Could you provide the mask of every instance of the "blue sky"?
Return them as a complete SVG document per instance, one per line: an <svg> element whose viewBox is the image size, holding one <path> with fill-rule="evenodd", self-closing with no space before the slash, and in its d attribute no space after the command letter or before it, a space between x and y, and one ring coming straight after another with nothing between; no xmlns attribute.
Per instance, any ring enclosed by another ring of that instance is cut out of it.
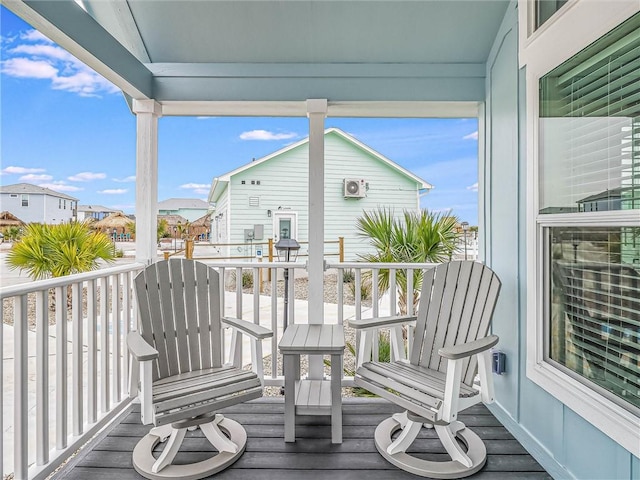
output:
<svg viewBox="0 0 640 480"><path fill-rule="evenodd" d="M4 7L0 7L1 54L0 71L1 132L0 185L25 182L43 186L75 196L83 204L97 204L133 212L135 201L135 117L129 110L120 92L111 84L34 30ZM450 211L461 219L477 225L477 119L355 119L327 118L326 127L338 127L436 187L422 200L422 207L441 212ZM212 179L256 158L260 158L308 135L307 118L164 117L159 120L159 200L175 197L206 198Z"/></svg>

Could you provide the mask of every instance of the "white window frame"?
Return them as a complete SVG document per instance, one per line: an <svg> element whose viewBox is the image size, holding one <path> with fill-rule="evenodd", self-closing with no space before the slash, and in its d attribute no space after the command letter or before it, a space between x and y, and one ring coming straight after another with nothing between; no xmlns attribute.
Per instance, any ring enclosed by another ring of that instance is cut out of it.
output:
<svg viewBox="0 0 640 480"><path fill-rule="evenodd" d="M532 36L520 52L522 66L526 64L527 146L527 237L527 350L526 369L527 377L531 380L637 457L640 455L640 418L582 382L545 360L545 301L546 295L544 281L545 263L544 246L546 241L543 231L544 227L559 226L638 226L639 211L592 212L577 214L538 214L539 204L539 81L544 75L579 51L640 10L638 3L622 6L617 10L604 5L598 15L594 15L594 5L581 1L571 3L571 8L563 8ZM577 18L587 18L593 25L580 24L578 29L570 27ZM571 40L562 46L557 43L558 31L562 31L562 36ZM556 44L556 49L552 55L547 54L549 44ZM547 38L543 38L545 32L549 33Z"/></svg>

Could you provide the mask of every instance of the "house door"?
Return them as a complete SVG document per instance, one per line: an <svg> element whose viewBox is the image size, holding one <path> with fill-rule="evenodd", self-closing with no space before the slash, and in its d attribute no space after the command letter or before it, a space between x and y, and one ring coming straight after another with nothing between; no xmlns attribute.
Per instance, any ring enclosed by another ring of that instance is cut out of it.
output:
<svg viewBox="0 0 640 480"><path fill-rule="evenodd" d="M276 211L274 214L273 226L274 238L274 242L276 242L282 238L290 238L297 239L298 232L297 231L297 212L287 211Z"/></svg>

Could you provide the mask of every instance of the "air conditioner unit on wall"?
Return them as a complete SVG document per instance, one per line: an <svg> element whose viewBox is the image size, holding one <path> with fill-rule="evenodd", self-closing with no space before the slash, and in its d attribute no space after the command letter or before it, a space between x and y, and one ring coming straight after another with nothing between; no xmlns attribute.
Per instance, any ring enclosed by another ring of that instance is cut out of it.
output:
<svg viewBox="0 0 640 480"><path fill-rule="evenodd" d="M354 179L344 178L344 198L362 198L366 197L366 184L365 180L361 179Z"/></svg>

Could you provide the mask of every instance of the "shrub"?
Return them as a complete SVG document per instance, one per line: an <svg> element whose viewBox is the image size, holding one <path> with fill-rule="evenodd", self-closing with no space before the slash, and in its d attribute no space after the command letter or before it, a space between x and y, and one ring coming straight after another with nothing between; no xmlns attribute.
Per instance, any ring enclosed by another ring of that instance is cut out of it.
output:
<svg viewBox="0 0 640 480"><path fill-rule="evenodd" d="M355 281L355 275L354 271L349 269L350 270L344 270L343 275L343 283L351 283Z"/></svg>
<svg viewBox="0 0 640 480"><path fill-rule="evenodd" d="M254 281L253 274L252 272L247 270L243 270L242 275L242 287L245 288L252 288L253 286Z"/></svg>
<svg viewBox="0 0 640 480"><path fill-rule="evenodd" d="M13 245L6 259L9 268L24 270L35 280L53 277L57 277L94 270L98 268L100 259L111 263L115 254L113 244L107 235L103 233L92 231L86 223L71 222L63 224L51 225L31 224L26 227L21 241Z"/></svg>

